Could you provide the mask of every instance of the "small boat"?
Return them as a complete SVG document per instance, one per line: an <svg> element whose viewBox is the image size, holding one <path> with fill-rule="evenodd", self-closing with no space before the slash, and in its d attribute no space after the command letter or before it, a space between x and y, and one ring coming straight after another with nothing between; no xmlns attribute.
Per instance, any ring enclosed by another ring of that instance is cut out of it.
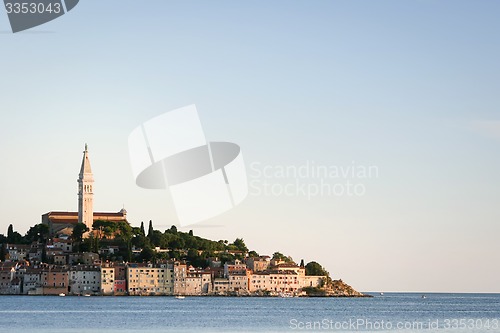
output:
<svg viewBox="0 0 500 333"><path fill-rule="evenodd" d="M427 298L426 295L422 295L421 297L422 299L426 299Z"/></svg>
<svg viewBox="0 0 500 333"><path fill-rule="evenodd" d="M88 294L85 294L82 296L86 297L90 297L92 295Z"/></svg>
<svg viewBox="0 0 500 333"><path fill-rule="evenodd" d="M384 293L382 292L380 292L380 296L384 296Z"/></svg>
<svg viewBox="0 0 500 333"><path fill-rule="evenodd" d="M179 295L175 296L176 299L185 299L185 296Z"/></svg>
<svg viewBox="0 0 500 333"><path fill-rule="evenodd" d="M63 297L67 296L63 293L61 293L57 296Z"/></svg>

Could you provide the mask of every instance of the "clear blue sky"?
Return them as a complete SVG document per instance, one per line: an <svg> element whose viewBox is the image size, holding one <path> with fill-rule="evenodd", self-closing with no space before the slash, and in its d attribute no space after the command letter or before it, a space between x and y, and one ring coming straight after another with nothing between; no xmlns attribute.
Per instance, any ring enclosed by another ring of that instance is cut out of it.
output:
<svg viewBox="0 0 500 333"><path fill-rule="evenodd" d="M244 238L248 246L266 255L278 250L296 259L315 260L359 290L500 292L500 209L500 156L500 38L499 1L212 1L86 1L59 19L23 33L11 34L6 14L0 10L0 215L0 232L5 233L10 222L22 233L40 220L40 215L51 210L77 210L77 175L84 145L87 141L95 177L95 210L117 211L126 205L132 225L152 219L157 228L166 228L177 221L167 192L143 190L135 186L129 165L126 137L135 126L170 109L196 103L208 138L238 143L242 148L246 164L298 166L310 161L323 165L377 165L380 176L365 181L366 195L358 197L249 196L240 207L193 228L195 234L214 239ZM269 179L277 183L291 180Z"/></svg>

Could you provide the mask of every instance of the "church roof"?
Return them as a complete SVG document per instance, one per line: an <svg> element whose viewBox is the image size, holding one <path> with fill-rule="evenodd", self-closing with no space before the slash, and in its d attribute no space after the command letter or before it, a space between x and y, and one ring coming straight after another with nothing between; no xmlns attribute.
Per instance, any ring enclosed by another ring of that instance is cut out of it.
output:
<svg viewBox="0 0 500 333"><path fill-rule="evenodd" d="M51 223L55 223L74 224L78 223L78 212L51 211L43 215L49 219ZM99 220L116 221L126 221L126 212L125 214L121 211L116 213L110 212L93 212L93 221Z"/></svg>
<svg viewBox="0 0 500 333"><path fill-rule="evenodd" d="M80 176L82 176L85 174L92 174L92 172L89 158L88 151L88 147L86 143L85 145L85 149L83 158L80 172Z"/></svg>

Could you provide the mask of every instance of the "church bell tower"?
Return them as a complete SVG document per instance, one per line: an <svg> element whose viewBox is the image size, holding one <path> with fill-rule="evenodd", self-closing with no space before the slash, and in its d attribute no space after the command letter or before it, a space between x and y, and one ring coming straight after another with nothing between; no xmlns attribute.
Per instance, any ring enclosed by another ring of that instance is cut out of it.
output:
<svg viewBox="0 0 500 333"><path fill-rule="evenodd" d="M85 149L82 162L78 180L78 222L86 224L90 231L92 230L93 220L93 185L94 181L90 163L87 144L85 144Z"/></svg>

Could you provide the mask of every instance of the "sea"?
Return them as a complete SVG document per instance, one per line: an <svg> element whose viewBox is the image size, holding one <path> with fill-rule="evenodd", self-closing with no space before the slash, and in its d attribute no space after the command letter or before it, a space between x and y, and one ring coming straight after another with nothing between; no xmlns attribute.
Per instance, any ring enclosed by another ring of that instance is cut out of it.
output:
<svg viewBox="0 0 500 333"><path fill-rule="evenodd" d="M311 331L334 332L500 332L500 294L390 293L372 293L373 298L293 298L229 297L188 297L181 299L165 296L134 297L22 296L0 296L0 332L34 332L38 333L79 332L303 332Z"/></svg>

